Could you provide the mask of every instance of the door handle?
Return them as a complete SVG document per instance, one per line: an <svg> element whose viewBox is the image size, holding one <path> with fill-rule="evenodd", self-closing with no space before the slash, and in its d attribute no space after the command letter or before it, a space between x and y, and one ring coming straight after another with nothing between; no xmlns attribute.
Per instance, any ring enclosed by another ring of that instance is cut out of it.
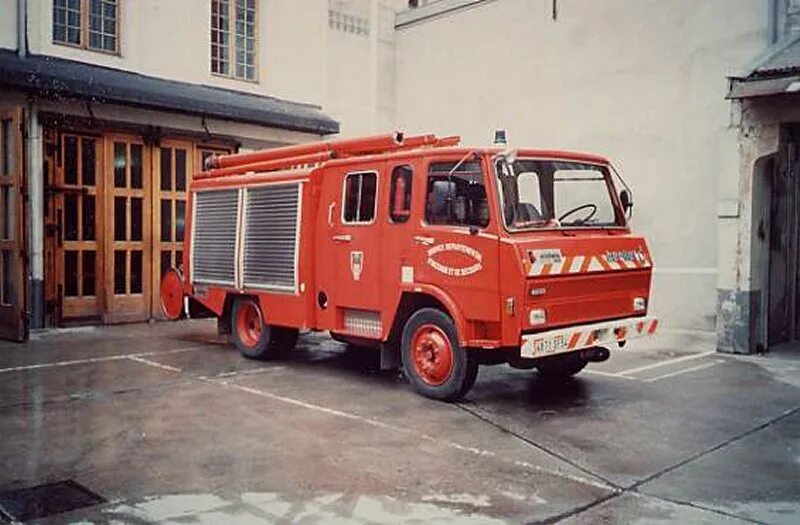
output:
<svg viewBox="0 0 800 525"><path fill-rule="evenodd" d="M353 237L349 234L344 234L340 235L333 235L332 239L337 242L351 242L352 238Z"/></svg>
<svg viewBox="0 0 800 525"><path fill-rule="evenodd" d="M435 239L433 237L419 236L415 236L414 241L421 245L428 246L432 245L435 243Z"/></svg>
<svg viewBox="0 0 800 525"><path fill-rule="evenodd" d="M333 226L333 211L335 207L335 202L331 202L331 203L328 208L328 218L327 216L329 228Z"/></svg>

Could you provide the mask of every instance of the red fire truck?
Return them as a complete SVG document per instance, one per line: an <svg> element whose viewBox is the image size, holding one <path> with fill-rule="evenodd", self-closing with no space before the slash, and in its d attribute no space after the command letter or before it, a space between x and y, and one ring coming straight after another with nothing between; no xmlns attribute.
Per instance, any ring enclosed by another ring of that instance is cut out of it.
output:
<svg viewBox="0 0 800 525"><path fill-rule="evenodd" d="M195 178L189 190L183 267L166 273L161 289L164 312L172 319L204 312L218 316L220 332L231 334L237 348L245 357L263 359L284 357L295 347L299 330L329 331L334 339L377 349L383 368L400 367L418 392L435 399L456 400L474 385L479 365L505 363L552 377L574 376L590 362L607 360L611 349L655 331L658 321L647 313L653 263L644 237L632 234L627 221L632 204L630 191L606 158L588 154L497 146L476 148L460 146L460 138L395 134L331 141L214 157Z"/></svg>

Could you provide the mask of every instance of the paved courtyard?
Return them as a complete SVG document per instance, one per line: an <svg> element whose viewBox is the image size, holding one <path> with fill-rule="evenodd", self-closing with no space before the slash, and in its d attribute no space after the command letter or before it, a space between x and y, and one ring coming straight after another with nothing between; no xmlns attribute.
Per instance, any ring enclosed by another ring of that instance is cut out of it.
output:
<svg viewBox="0 0 800 525"><path fill-rule="evenodd" d="M800 522L800 350L749 357L722 356L713 352L713 339L704 334L668 332L616 352L608 363L592 365L575 379L556 384L543 381L535 373L502 366L482 368L475 388L464 402L450 405L418 397L397 373L379 372L373 354L336 343L323 334L304 334L291 361L261 362L247 360L215 335L214 321L190 321L42 332L25 345L0 344L0 493L70 479L104 499L100 504L39 519L39 523L585 523L796 523Z"/></svg>

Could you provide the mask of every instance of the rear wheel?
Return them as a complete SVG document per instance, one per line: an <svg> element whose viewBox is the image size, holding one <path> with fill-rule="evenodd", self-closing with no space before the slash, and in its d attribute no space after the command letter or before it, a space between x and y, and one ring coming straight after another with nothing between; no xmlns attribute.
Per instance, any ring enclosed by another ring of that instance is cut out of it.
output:
<svg viewBox="0 0 800 525"><path fill-rule="evenodd" d="M286 357L293 349L297 340L298 330L268 325L257 301L249 297L238 297L234 303L231 318L231 329L235 345L243 356L254 359L272 359Z"/></svg>
<svg viewBox="0 0 800 525"><path fill-rule="evenodd" d="M407 321L403 331L401 346L402 358L405 374L418 392L425 396L439 400L452 401L460 399L469 391L476 381L478 369L478 361L462 347L458 339L456 328L452 320L445 312L432 308L423 308L413 314Z"/></svg>
<svg viewBox="0 0 800 525"><path fill-rule="evenodd" d="M571 377L583 370L588 363L578 352L558 356L550 357L541 360L536 364L539 374L545 377L554 379Z"/></svg>

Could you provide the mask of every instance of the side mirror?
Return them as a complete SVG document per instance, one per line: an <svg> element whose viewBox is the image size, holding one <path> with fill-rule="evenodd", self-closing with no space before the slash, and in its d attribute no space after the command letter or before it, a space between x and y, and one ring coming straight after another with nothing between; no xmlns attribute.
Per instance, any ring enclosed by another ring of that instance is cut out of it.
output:
<svg viewBox="0 0 800 525"><path fill-rule="evenodd" d="M620 193L619 198L624 211L627 213L631 210L633 206L633 202L632 197L630 193L627 189L623 189Z"/></svg>

